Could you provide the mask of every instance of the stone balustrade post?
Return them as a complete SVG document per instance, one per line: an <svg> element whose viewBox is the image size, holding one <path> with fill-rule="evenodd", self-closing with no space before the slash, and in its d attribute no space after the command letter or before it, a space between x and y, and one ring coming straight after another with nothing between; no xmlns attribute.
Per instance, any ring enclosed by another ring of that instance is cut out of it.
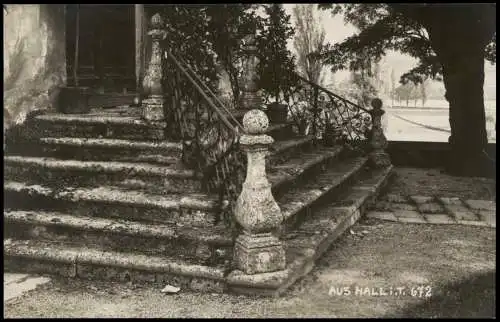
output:
<svg viewBox="0 0 500 322"><path fill-rule="evenodd" d="M246 133L240 138L240 143L247 155L247 169L246 178L243 184L241 193L237 200L234 214L237 221L243 228L243 232L236 240L234 252L234 258L237 268L248 274L252 274L277 271L285 269L286 262L283 244L274 233L279 228L283 221L283 217L280 209L271 192L271 186L266 175L266 161L269 145L273 143L274 139L264 133L269 125L269 120L264 112L256 108L244 114L243 125Z"/></svg>
<svg viewBox="0 0 500 322"><path fill-rule="evenodd" d="M143 118L149 121L159 121L164 119L164 99L162 82L163 80L163 59L164 55L162 53L161 42L166 36L166 32L164 28L164 22L160 14L156 13L151 19L151 29L148 33L152 41L152 47L150 60L143 79L143 90L146 98L142 101Z"/></svg>
<svg viewBox="0 0 500 322"><path fill-rule="evenodd" d="M386 150L388 143L383 131L381 119L382 115L386 112L382 108L382 101L377 98L372 100L371 104L373 108L370 112L372 120L372 132L370 140L370 143L372 150L370 153L370 159L373 166L378 167L388 167L391 163L390 158Z"/></svg>
<svg viewBox="0 0 500 322"><path fill-rule="evenodd" d="M242 80L242 90L240 98L240 108L247 109L259 108L262 106L263 102L262 98L259 93L258 82L258 75L257 71L259 60L257 53L256 38L254 34L250 34L245 37L243 47L246 58L244 62L244 66Z"/></svg>

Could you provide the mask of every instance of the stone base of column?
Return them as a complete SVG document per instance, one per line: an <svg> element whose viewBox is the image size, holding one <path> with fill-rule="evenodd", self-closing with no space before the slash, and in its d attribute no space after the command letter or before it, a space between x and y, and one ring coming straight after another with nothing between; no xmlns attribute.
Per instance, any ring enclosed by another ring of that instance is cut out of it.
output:
<svg viewBox="0 0 500 322"><path fill-rule="evenodd" d="M165 119L164 111L164 101L163 97L153 97L155 96L142 100L142 114L143 118L149 121L160 121Z"/></svg>
<svg viewBox="0 0 500 322"><path fill-rule="evenodd" d="M391 161L389 156L388 153L382 150L383 151L374 151L370 153L370 159L373 166L377 168L387 167L391 165Z"/></svg>
<svg viewBox="0 0 500 322"><path fill-rule="evenodd" d="M250 275L260 273L272 272L286 269L286 264L285 251L282 242L275 236L270 233L254 234L244 233L237 238L235 245L234 254L235 261L237 268Z"/></svg>

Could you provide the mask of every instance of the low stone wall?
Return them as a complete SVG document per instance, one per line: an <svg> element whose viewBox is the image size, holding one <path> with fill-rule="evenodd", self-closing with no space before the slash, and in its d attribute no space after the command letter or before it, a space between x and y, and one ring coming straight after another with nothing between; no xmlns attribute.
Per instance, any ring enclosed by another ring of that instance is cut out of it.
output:
<svg viewBox="0 0 500 322"><path fill-rule="evenodd" d="M29 4L18 5L10 4L4 6L3 12L4 18L4 126L4 132L14 124L21 124L25 119L27 114L34 110L52 108L56 102L59 86L65 84L66 78L65 5L43 4Z"/></svg>
<svg viewBox="0 0 500 322"><path fill-rule="evenodd" d="M387 150L391 158L392 163L396 166L411 167L436 168L445 166L449 158L450 152L450 147L448 143L444 142L422 142L400 141L389 141L388 149ZM486 151L490 158L496 161L496 143L489 143Z"/></svg>

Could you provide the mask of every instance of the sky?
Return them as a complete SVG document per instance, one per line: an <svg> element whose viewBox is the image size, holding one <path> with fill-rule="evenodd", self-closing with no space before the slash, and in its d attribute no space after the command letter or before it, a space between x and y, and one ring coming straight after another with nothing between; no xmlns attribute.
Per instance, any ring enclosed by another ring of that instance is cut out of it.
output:
<svg viewBox="0 0 500 322"><path fill-rule="evenodd" d="M319 14L321 21L326 33L326 41L333 44L342 41L356 32L356 28L351 25L346 25L341 15L332 16L329 10L317 10L317 14ZM397 80L404 73L416 65L417 60L409 56L392 51L387 53L385 60L385 65L393 69ZM491 96L496 95L496 65L492 65L488 62L485 62L485 99L488 99L488 92ZM284 4L283 6L287 14L291 15L292 24L294 24L292 9L296 4ZM340 72L335 75L335 80L340 81L348 76L348 72ZM288 43L290 51L295 52L292 39ZM328 83L328 79L326 79L324 83ZM443 86L442 83L436 85L439 86Z"/></svg>

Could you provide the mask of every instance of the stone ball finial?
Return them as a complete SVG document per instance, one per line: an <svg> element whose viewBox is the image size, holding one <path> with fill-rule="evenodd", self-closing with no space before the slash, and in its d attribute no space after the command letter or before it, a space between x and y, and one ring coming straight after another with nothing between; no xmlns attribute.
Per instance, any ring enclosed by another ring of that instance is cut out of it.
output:
<svg viewBox="0 0 500 322"><path fill-rule="evenodd" d="M371 106L372 104L373 109L378 110L380 110L381 109L383 104L381 99L378 98L376 98L371 101Z"/></svg>
<svg viewBox="0 0 500 322"><path fill-rule="evenodd" d="M153 15L151 19L151 27L154 29L159 29L162 27L163 27L164 22L162 16L158 13L157 13Z"/></svg>
<svg viewBox="0 0 500 322"><path fill-rule="evenodd" d="M243 118L243 124L245 131L249 134L264 134L269 126L269 120L265 112L257 109L253 109L246 113Z"/></svg>

